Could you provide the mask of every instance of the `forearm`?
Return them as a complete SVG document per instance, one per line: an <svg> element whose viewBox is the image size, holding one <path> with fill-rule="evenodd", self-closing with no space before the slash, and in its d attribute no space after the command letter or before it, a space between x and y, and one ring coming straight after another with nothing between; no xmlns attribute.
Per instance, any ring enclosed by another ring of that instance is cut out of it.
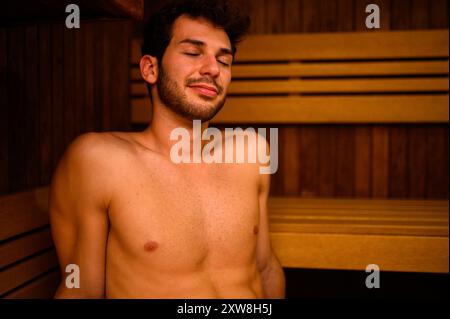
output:
<svg viewBox="0 0 450 319"><path fill-rule="evenodd" d="M261 271L261 275L263 290L264 298L273 299L280 299L285 298L285 278L282 266L274 254L272 254L265 268Z"/></svg>
<svg viewBox="0 0 450 319"><path fill-rule="evenodd" d="M98 293L94 293L78 288L76 288L68 289L64 283L61 283L58 287L57 291L55 293L54 298L57 299L102 299L104 298L104 294Z"/></svg>

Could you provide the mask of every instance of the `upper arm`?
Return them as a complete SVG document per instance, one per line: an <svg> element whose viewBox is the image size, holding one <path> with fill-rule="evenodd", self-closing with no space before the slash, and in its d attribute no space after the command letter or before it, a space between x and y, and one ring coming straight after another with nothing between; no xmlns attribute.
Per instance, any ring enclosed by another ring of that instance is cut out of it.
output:
<svg viewBox="0 0 450 319"><path fill-rule="evenodd" d="M259 213L260 215L259 230L257 238L257 260L258 268L261 272L266 267L272 253L270 240L269 223L267 204L268 192L269 191L270 175L265 174L260 176L261 178L261 186L260 191L258 196L259 204Z"/></svg>
<svg viewBox="0 0 450 319"><path fill-rule="evenodd" d="M62 280L60 287L57 293L57 297L75 296L101 298L104 294L106 246L108 231L108 224L107 209L108 201L104 170L102 166L101 150L99 137L94 134L87 134L78 138L72 143L63 156L53 176L50 188L49 205L49 211L52 234L61 268ZM75 264L79 266L80 274L80 288L66 289L65 284L65 269L68 264Z"/></svg>
<svg viewBox="0 0 450 319"><path fill-rule="evenodd" d="M259 230L257 238L257 262L259 270L262 271L267 265L269 261L272 256L272 250L270 241L269 222L268 209L267 205L270 186L270 174L259 174L258 200L259 202ZM267 142L265 141L268 152L269 151L269 147ZM259 136L258 136L258 138L264 138Z"/></svg>

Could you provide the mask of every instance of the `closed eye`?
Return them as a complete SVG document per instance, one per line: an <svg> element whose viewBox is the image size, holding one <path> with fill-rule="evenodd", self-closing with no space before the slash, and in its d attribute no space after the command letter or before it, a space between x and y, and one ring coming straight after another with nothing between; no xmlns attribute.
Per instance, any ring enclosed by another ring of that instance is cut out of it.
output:
<svg viewBox="0 0 450 319"><path fill-rule="evenodd" d="M183 54L190 56L198 56L201 54L197 53L186 52Z"/></svg>
<svg viewBox="0 0 450 319"><path fill-rule="evenodd" d="M218 60L219 63L225 66L229 66L229 64L225 62Z"/></svg>

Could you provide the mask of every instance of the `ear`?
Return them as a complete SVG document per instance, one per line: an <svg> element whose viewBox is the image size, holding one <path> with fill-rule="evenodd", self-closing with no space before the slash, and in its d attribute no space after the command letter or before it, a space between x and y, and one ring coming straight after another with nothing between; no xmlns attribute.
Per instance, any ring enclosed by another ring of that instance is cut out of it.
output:
<svg viewBox="0 0 450 319"><path fill-rule="evenodd" d="M151 84L155 84L158 76L158 62L156 58L152 56L148 55L145 55L141 58L140 63L140 68L141 74L144 80L149 83Z"/></svg>

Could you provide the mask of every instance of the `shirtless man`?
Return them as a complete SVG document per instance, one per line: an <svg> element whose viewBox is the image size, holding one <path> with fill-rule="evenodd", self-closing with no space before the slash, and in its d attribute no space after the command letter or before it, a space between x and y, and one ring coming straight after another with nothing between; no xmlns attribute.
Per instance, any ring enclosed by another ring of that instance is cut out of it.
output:
<svg viewBox="0 0 450 319"><path fill-rule="evenodd" d="M152 122L143 132L126 133L122 132L88 133L77 138L66 151L53 176L50 192L50 217L53 237L61 267L62 279L55 297L62 298L284 298L285 282L283 271L271 248L269 237L267 203L269 188L269 175L259 174L258 164L250 163L240 164L174 163L169 156L171 147L176 141L170 140L170 133L174 128L184 127L192 132L192 119L202 119L202 129L206 129L209 121L222 107L231 78L231 66L237 40L248 27L248 21L237 16L230 7L224 9L217 1L187 0L175 7L168 6L152 19L146 30L140 69L143 77L149 84L153 107ZM78 264L80 272L80 288L67 288L65 267L69 264ZM164 32L170 32L169 40L164 44Z"/></svg>

